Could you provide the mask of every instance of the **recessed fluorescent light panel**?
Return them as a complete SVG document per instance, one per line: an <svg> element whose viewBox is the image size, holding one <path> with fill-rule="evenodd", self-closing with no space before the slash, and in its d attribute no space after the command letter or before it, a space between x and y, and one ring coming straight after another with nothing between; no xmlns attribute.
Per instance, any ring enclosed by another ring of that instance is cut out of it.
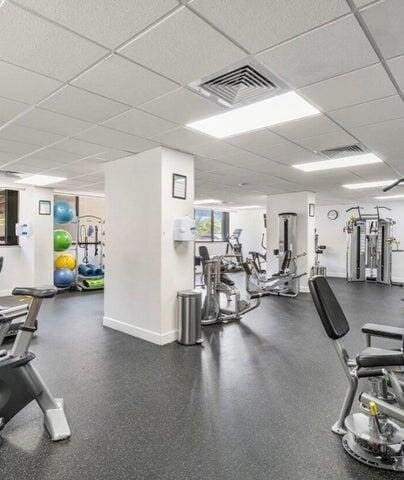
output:
<svg viewBox="0 0 404 480"><path fill-rule="evenodd" d="M404 198L404 194L397 194L399 195L382 196L378 196L374 197L374 199L383 200L393 199L397 199Z"/></svg>
<svg viewBox="0 0 404 480"><path fill-rule="evenodd" d="M61 177L44 175L36 174L38 175L34 175L18 180L16 180L15 183L28 184L28 185L41 186L45 186L47 185L57 183L66 180L66 178L65 177Z"/></svg>
<svg viewBox="0 0 404 480"><path fill-rule="evenodd" d="M294 120L313 115L319 114L320 112L295 92L289 92L273 97L217 115L198 121L187 124L186 126L217 138L224 138L235 135Z"/></svg>
<svg viewBox="0 0 404 480"><path fill-rule="evenodd" d="M198 200L194 201L194 205L198 205L213 204L219 204L224 203L220 200L214 199L206 199L202 200Z"/></svg>
<svg viewBox="0 0 404 480"><path fill-rule="evenodd" d="M293 167L301 170L307 172L317 171L340 168L356 166L378 163L382 163L382 160L374 154L370 153L371 154L364 154L332 159L301 164L297 164L293 165Z"/></svg>
<svg viewBox="0 0 404 480"><path fill-rule="evenodd" d="M352 184L348 184L342 185L344 188L351 189L364 189L369 188L382 187L390 185L397 180L382 180L380 181L376 181L361 183Z"/></svg>

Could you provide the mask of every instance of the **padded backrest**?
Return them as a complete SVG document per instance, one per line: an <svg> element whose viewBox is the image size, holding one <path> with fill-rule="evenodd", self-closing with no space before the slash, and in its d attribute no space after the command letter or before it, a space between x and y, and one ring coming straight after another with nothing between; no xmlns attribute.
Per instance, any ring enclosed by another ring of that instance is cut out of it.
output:
<svg viewBox="0 0 404 480"><path fill-rule="evenodd" d="M281 267L281 271L283 272L287 269L289 268L292 256L292 254L291 250L287 250L284 255Z"/></svg>
<svg viewBox="0 0 404 480"><path fill-rule="evenodd" d="M209 253L207 247L203 245L204 246L199 246L199 254L202 260L202 264L206 263L204 262L210 259Z"/></svg>
<svg viewBox="0 0 404 480"><path fill-rule="evenodd" d="M315 306L328 336L332 339L336 340L344 336L349 330L349 324L342 309L331 288L326 278L322 276L315 276L309 280L309 287Z"/></svg>

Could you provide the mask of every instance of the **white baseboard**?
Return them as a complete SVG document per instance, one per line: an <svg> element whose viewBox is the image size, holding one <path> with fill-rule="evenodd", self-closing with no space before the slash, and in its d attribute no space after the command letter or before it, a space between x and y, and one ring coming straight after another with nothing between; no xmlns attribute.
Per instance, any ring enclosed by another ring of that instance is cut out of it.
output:
<svg viewBox="0 0 404 480"><path fill-rule="evenodd" d="M163 345L174 342L177 338L177 330L170 331L162 334L138 327L115 319L105 316L103 318L103 325L113 329L130 335L150 342L159 345Z"/></svg>
<svg viewBox="0 0 404 480"><path fill-rule="evenodd" d="M12 295L12 289L6 289L4 290L0 290L0 296L7 296Z"/></svg>

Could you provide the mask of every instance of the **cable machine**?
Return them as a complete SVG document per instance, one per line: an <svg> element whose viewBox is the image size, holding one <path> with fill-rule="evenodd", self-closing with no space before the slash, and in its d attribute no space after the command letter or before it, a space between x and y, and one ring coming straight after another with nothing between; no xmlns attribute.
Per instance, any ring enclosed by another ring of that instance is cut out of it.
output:
<svg viewBox="0 0 404 480"><path fill-rule="evenodd" d="M382 218L380 214L381 209L391 211L389 207L375 206L376 213L362 213L363 207L358 206L349 208L346 212L356 211L358 216L352 215L348 220L344 230L347 234L346 277L348 282L355 282L372 281L383 284L390 285L403 285L394 283L391 278L392 257L392 253L403 251L398 249L399 243L393 236L393 228L395 221L390 218ZM393 250L393 244L397 247Z"/></svg>

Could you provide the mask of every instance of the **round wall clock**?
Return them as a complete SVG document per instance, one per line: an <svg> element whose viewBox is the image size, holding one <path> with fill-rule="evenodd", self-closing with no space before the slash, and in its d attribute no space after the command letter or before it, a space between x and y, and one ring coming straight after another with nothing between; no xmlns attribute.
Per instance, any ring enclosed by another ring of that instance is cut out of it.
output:
<svg viewBox="0 0 404 480"><path fill-rule="evenodd" d="M327 213L327 215L328 219L332 220L336 220L338 218L339 214L337 210L333 209L331 210Z"/></svg>

